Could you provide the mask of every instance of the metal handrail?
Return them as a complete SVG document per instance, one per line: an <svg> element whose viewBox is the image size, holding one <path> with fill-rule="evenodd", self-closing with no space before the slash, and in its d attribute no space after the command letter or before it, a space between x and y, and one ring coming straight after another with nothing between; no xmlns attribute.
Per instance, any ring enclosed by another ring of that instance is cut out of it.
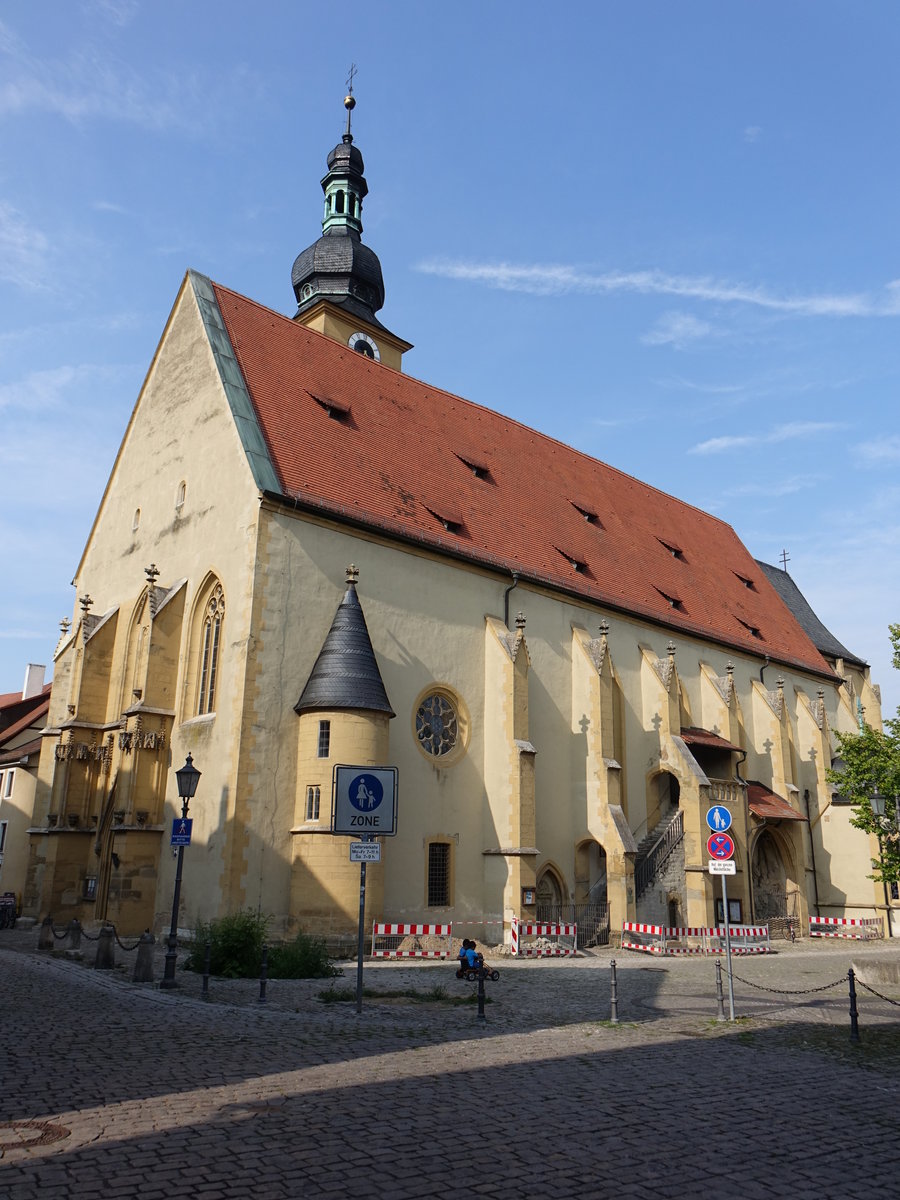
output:
<svg viewBox="0 0 900 1200"><path fill-rule="evenodd" d="M635 868L635 893L636 899L640 897L665 864L671 854L684 837L683 818L683 811L678 809L672 822L666 827L661 836Z"/></svg>

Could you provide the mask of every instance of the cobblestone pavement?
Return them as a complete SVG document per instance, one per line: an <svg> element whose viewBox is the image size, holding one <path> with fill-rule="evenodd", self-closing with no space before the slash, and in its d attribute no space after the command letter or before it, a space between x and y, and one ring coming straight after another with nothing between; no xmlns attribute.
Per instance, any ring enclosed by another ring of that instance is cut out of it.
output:
<svg viewBox="0 0 900 1200"><path fill-rule="evenodd" d="M771 956L738 959L734 963L737 1023L716 1021L715 964L707 958L655 959L626 952L600 953L575 960L492 960L501 972L481 1023L475 1006L390 999L384 991L408 988L470 994L448 964L365 964L365 985L383 994L354 1003L322 1003L323 981L269 982L265 1005L254 982L212 980L209 1004L199 998L200 979L180 973L177 992L129 983L134 955L117 954L128 968L108 972L35 952L37 930L0 931L3 1031L0 1053L0 1195L11 1200L38 1198L291 1197L430 1197L457 1190L484 1197L805 1198L893 1196L899 1189L896 1114L900 1093L900 983L883 982L900 966L900 943L799 943ZM849 1044L847 970L852 961L880 996L860 987L860 1045ZM610 957L617 961L620 1024L610 1025ZM355 966L349 963L336 988L355 986Z"/></svg>

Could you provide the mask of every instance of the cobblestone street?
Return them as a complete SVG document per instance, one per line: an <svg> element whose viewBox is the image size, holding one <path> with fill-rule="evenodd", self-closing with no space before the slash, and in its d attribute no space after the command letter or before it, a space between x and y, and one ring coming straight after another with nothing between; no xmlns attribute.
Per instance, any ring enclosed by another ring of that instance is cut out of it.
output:
<svg viewBox="0 0 900 1200"><path fill-rule="evenodd" d="M118 952L124 968L110 973L35 952L37 930L0 932L3 1009L0 1193L11 1200L35 1197L205 1197L429 1197L463 1189L476 1195L538 1197L863 1197L896 1195L900 1156L897 1151L899 1008L860 987L860 1046L850 1046L846 971L852 962L882 996L899 1001L900 987L875 967L900 963L894 943L798 943L770 956L735 960L736 1024L716 1022L715 962L698 958L662 959L617 952L620 1025L610 1025L610 953L554 962L493 960L502 977L488 988L487 1020L479 1024L475 1007L367 997L361 1015L352 1003L322 1003L328 981L270 982L264 1006L254 982L211 981L211 1002L199 999L200 979L180 973L177 992L129 983L133 958ZM366 988L471 991L447 964L375 964L365 967ZM335 987L354 986L355 966L348 965Z"/></svg>

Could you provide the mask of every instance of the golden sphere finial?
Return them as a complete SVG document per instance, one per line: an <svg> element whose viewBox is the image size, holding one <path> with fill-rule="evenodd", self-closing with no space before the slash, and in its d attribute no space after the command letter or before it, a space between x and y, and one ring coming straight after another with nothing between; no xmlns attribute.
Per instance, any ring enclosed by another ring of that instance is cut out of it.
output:
<svg viewBox="0 0 900 1200"><path fill-rule="evenodd" d="M348 94L344 99L344 107L350 112L356 105L356 101L352 94Z"/></svg>

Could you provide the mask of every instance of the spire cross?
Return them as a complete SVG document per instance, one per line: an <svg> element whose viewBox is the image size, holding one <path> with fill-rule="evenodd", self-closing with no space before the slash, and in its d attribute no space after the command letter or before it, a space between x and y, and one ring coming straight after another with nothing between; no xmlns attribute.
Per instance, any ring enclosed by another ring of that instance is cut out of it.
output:
<svg viewBox="0 0 900 1200"><path fill-rule="evenodd" d="M786 573L787 567L787 563L791 560L785 548L783 550L781 556L782 566L783 564L783 569Z"/></svg>
<svg viewBox="0 0 900 1200"><path fill-rule="evenodd" d="M351 126L351 115L356 103L353 93L353 80L357 72L356 66L352 63L347 79L348 93L345 97L344 101L344 105L347 110L347 128L344 137L345 141L352 141Z"/></svg>
<svg viewBox="0 0 900 1200"><path fill-rule="evenodd" d="M355 586L359 578L359 569L354 564L350 564L346 569L346 584Z"/></svg>

